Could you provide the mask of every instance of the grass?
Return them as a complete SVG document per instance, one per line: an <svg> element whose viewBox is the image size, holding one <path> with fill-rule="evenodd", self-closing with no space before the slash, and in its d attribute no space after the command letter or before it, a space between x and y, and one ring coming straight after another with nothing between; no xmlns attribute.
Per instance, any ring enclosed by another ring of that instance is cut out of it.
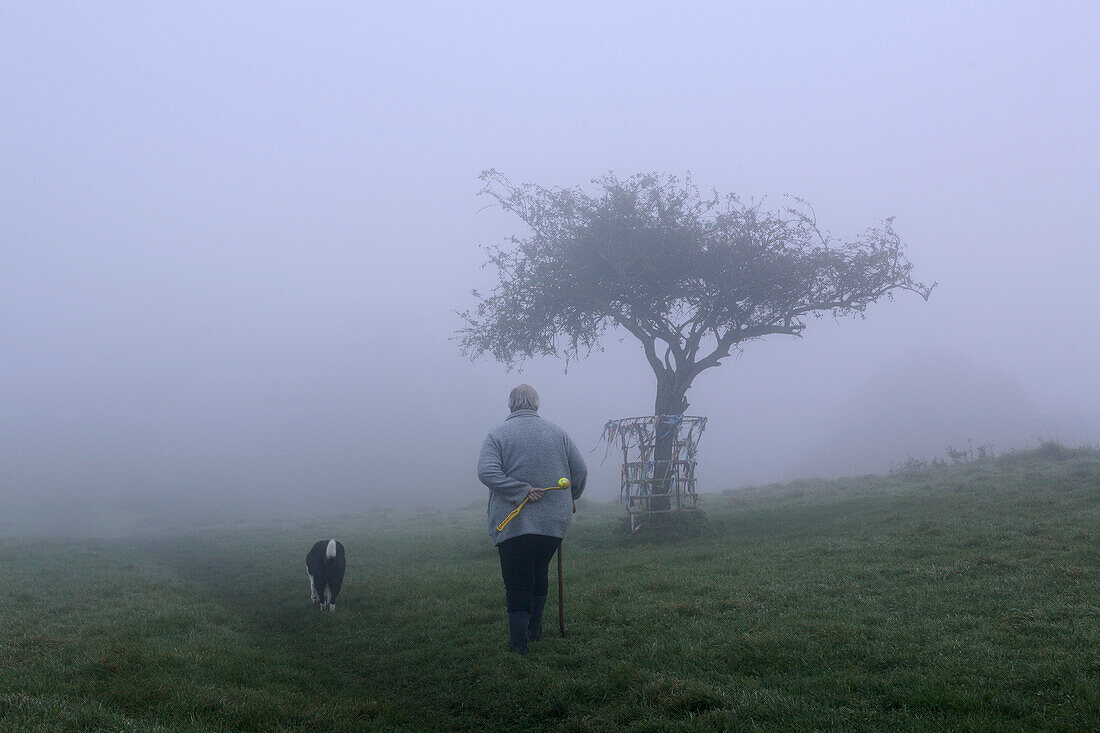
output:
<svg viewBox="0 0 1100 733"><path fill-rule="evenodd" d="M523 659L508 652L499 566L477 509L339 519L351 567L335 615L310 608L303 556L328 523L222 527L151 538L106 541L6 540L0 545L0 729L13 731L446 730L657 731L760 730L1100 730L1100 452L1034 452L909 475L800 482L705 497L706 519L685 536L641 537L622 532L619 506L583 506L565 546L568 638L557 637L555 599L548 604L548 635Z"/></svg>

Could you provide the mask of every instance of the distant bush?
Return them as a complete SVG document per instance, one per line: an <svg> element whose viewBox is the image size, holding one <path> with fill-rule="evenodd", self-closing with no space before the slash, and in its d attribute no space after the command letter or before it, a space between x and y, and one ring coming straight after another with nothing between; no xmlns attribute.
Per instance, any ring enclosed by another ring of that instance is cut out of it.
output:
<svg viewBox="0 0 1100 733"><path fill-rule="evenodd" d="M952 466L986 460L994 458L997 454L993 445L989 444L979 445L976 449L968 438L965 449L957 449L949 444L946 448L946 454ZM947 461L943 459L934 459L930 461L914 458L911 454L907 454L907 458L903 463L896 465L892 463L889 469L890 475L909 475L922 473L947 466Z"/></svg>
<svg viewBox="0 0 1100 733"><path fill-rule="evenodd" d="M1000 458L1010 462L1016 462L1022 460L1035 459L1060 461L1100 455L1100 450L1095 446L1086 444L1075 448L1071 448L1053 440L1040 441L1038 447L1011 451Z"/></svg>
<svg viewBox="0 0 1100 733"><path fill-rule="evenodd" d="M1031 460L1058 461L1100 455L1100 448L1089 445L1071 448L1052 440L1040 441L1037 447L1017 449L998 454L992 444L979 445L975 449L969 439L965 449L957 449L950 445L946 446L946 454L950 464L944 459L923 460L908 454L906 460L899 464L890 464L889 475L908 475L919 474L950 465L960 465L997 459L999 464Z"/></svg>
<svg viewBox="0 0 1100 733"><path fill-rule="evenodd" d="M1055 441L1044 441L1035 449L1032 452L1038 457L1056 460L1064 460L1072 458L1081 457L1089 453L1090 449L1085 447L1073 449L1063 445Z"/></svg>
<svg viewBox="0 0 1100 733"><path fill-rule="evenodd" d="M994 458L997 454L993 444L988 444L980 445L975 449L970 439L967 439L967 449L956 449L949 444L945 450L953 465L978 461Z"/></svg>
<svg viewBox="0 0 1100 733"><path fill-rule="evenodd" d="M890 475L909 475L923 473L943 463L935 461L930 462L925 460L913 457L911 454L907 454L906 460L902 463L896 465L892 463L889 468Z"/></svg>

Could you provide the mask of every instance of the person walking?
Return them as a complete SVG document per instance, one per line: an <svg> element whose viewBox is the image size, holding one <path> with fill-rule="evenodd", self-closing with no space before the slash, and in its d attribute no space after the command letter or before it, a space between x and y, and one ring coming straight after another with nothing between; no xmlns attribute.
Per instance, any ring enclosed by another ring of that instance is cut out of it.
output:
<svg viewBox="0 0 1100 733"><path fill-rule="evenodd" d="M520 654L527 654L529 640L534 641L542 638L542 618L548 592L548 570L550 562L566 534L572 518L574 501L583 494L588 470L578 448L565 431L537 414L540 404L539 396L532 386L520 384L509 395L509 416L504 422L491 430L482 444L477 467L479 480L490 490L487 513L488 532L498 551L506 596L510 648ZM527 504L500 530L496 529L525 499ZM561 478L569 479L569 490L545 490L558 485Z"/></svg>

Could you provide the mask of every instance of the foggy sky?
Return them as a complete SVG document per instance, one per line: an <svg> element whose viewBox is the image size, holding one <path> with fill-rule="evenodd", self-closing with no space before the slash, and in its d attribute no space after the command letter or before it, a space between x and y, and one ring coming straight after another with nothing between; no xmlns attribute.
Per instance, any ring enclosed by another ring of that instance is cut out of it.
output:
<svg viewBox="0 0 1100 733"><path fill-rule="evenodd" d="M544 416L565 427L596 464L590 495L605 501L617 496L617 466L596 443L605 420L650 412L655 382L639 347L622 332L582 363L534 360L518 375L489 360L470 363L451 339L474 289L494 284L480 247L526 231L477 195L479 171L493 166L518 182L572 186L606 173L690 172L696 183L782 206L784 193L805 197L834 236L852 236L892 215L920 279L940 283L928 304L910 293L870 307L866 320L811 320L803 338L777 337L747 344L742 355L701 376L689 394L691 413L710 417L699 455L703 491L803 476L882 471L907 456L942 457L945 445L1100 441L1096 207L1100 190L1099 15L1094 4L755 5L646 3L458 4L86 4L7 5L0 13L0 494L7 511L0 530L18 525L18 512L57 511L91 519L99 512L210 509L237 515L333 513L403 503L466 504L485 500L473 468L483 435L506 415L507 390L524 380L541 391Z"/></svg>

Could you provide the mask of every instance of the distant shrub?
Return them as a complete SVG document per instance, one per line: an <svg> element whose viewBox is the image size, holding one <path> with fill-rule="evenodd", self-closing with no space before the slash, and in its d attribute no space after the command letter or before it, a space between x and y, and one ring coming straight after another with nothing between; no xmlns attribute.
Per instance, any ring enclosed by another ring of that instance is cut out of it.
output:
<svg viewBox="0 0 1100 733"><path fill-rule="evenodd" d="M970 461L970 453L966 450L956 450L949 444L946 449L947 455L951 460L953 465L956 465Z"/></svg>
<svg viewBox="0 0 1100 733"><path fill-rule="evenodd" d="M994 458L998 455L992 443L980 445L975 449L971 440L967 439L966 449L957 449L949 444L946 448L946 453L951 465L958 465L987 460ZM909 475L923 473L933 469L945 467L949 464L943 459L934 459L930 461L914 458L911 454L907 454L907 458L905 462L896 465L891 463L889 470L890 475Z"/></svg>
<svg viewBox="0 0 1100 733"><path fill-rule="evenodd" d="M990 444L979 445L976 451L970 439L967 439L967 449L956 449L949 444L946 449L946 453L951 460L953 465L985 460L993 458L997 455L994 446Z"/></svg>
<svg viewBox="0 0 1100 733"><path fill-rule="evenodd" d="M907 453L907 458L903 463L896 465L891 463L889 470L890 475L906 475L922 473L928 470L932 466L928 461L916 458Z"/></svg>
<svg viewBox="0 0 1100 733"><path fill-rule="evenodd" d="M1068 448L1056 441L1044 441L1036 448L1031 452L1037 457L1053 460L1064 460L1078 456L1080 451Z"/></svg>
<svg viewBox="0 0 1100 733"><path fill-rule="evenodd" d="M1029 458L1059 461L1077 458L1093 456L1100 452L1096 447L1089 445L1083 445L1077 448L1070 448L1054 440L1044 440L1036 447L1012 452L1005 457L1028 459Z"/></svg>

